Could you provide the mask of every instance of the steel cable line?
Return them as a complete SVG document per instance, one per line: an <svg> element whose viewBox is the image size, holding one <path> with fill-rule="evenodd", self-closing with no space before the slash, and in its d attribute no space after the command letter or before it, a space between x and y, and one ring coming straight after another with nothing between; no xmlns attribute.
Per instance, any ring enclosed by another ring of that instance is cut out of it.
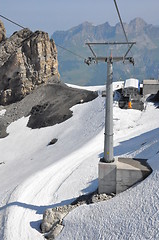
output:
<svg viewBox="0 0 159 240"><path fill-rule="evenodd" d="M74 52L56 43L56 47L57 46L62 49L72 54L73 55L74 55L84 60L85 60L85 58ZM1 17L15 25L23 29L25 29L25 27L8 18L0 14L0 18Z"/></svg>
<svg viewBox="0 0 159 240"><path fill-rule="evenodd" d="M85 58L74 52L56 43L55 44L55 45L64 50L82 59L85 60Z"/></svg>
<svg viewBox="0 0 159 240"><path fill-rule="evenodd" d="M120 23L122 27L123 32L127 43L128 43L128 39L126 33L125 29L124 28L123 21L122 21L120 13L117 5L116 0L114 0L115 5L117 12L120 22ZM128 45L129 45L130 44L128 44Z"/></svg>
<svg viewBox="0 0 159 240"><path fill-rule="evenodd" d="M120 14L118 6L116 0L114 0L114 2L116 9L120 22L120 23L122 27L123 32L127 43L128 45L129 48L128 38L126 34L126 33L122 19ZM134 65L133 63L134 72L136 73L135 63ZM133 55L134 55L131 50L130 51L133 57Z"/></svg>
<svg viewBox="0 0 159 240"><path fill-rule="evenodd" d="M1 17L10 22L24 29L26 28L21 25L17 23L6 17L2 15L0 15L0 17Z"/></svg>
<svg viewBox="0 0 159 240"><path fill-rule="evenodd" d="M56 43L56 47L57 46L62 49L80 58L84 60L85 60L85 58L74 52ZM19 24L14 21L13 21L10 19L2 15L0 15L0 17L1 17L10 22L24 29L26 28L24 27L23 26Z"/></svg>

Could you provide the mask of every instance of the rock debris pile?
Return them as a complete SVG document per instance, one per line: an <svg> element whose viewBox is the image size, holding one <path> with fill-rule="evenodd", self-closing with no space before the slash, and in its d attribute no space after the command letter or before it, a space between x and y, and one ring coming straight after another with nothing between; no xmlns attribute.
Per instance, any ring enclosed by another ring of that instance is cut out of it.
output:
<svg viewBox="0 0 159 240"><path fill-rule="evenodd" d="M43 216L43 220L41 224L41 229L42 233L44 233L45 238L51 240L55 239L60 233L62 230L64 226L63 225L63 220L66 215L71 211L77 207L81 206L83 204L90 204L108 200L115 196L113 193L109 195L105 194L98 194L97 191L94 192L87 195L83 195L79 197L69 205L67 205L56 207L52 209L47 209L44 214Z"/></svg>

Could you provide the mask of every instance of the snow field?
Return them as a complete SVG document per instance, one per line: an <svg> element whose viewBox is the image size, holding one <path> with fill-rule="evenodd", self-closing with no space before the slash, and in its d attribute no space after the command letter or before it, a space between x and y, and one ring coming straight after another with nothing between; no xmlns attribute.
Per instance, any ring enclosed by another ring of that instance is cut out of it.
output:
<svg viewBox="0 0 159 240"><path fill-rule="evenodd" d="M0 180L4 183L0 187L0 215L2 220L1 227L0 239L4 240L15 240L20 239L27 240L44 239L43 235L38 232L39 222L45 209L52 207L70 203L73 199L82 194L93 191L97 188L98 168L98 162L103 153L104 131L104 107L105 105L103 97L98 97L94 101L73 107L73 117L65 122L55 126L41 129L32 130L26 127L28 118L23 118L11 124L8 128L9 136L4 139L0 139L0 149L5 165L0 166ZM123 156L148 158L151 165L154 171L146 180L129 190L106 202L86 206L82 206L72 211L64 220L65 225L64 229L57 239L63 240L118 239L159 239L158 228L159 192L158 188L159 180L159 175L158 171L159 167L159 110L155 108L153 104L147 104L146 110L142 112L135 110L125 110L119 109L116 103L114 103L114 152L116 156ZM55 137L59 140L55 145L47 146L50 140Z"/></svg>
<svg viewBox="0 0 159 240"><path fill-rule="evenodd" d="M27 118L23 118L11 124L8 129L9 135L6 139L1 139L2 144L0 145L3 152L3 160L6 162L5 167L9 167L9 171L6 170L4 174L4 180L7 173L8 177L11 168L15 170L13 172L14 184L18 184L24 179L22 183L14 192L9 198L8 203L9 207L6 207L7 210L5 214L7 219L4 236L8 239L16 239L24 235L22 239L33 239L32 229L35 235L40 234L36 230L31 228L29 224L28 218L23 216L28 214L38 207L32 207L34 200L32 199L36 198L35 205L42 206L46 209L45 205L54 202L53 194L74 169L83 161L83 157L86 153L87 146L84 145L88 142L103 129L103 125L101 119L103 119L103 105L99 99L95 99L93 108L92 103L89 103L74 107L74 117L70 119L62 124L44 129L32 130L26 127L28 119ZM47 147L46 146L51 139L52 135L59 139L56 145ZM97 109L98 114L98 118L91 122L94 117L94 107ZM42 169L48 166L48 161L50 165L46 170L40 171L40 168ZM25 238L25 234L27 226L29 229ZM5 186L11 184L9 177L8 182ZM90 156L90 148L88 148L88 156ZM41 214L38 219L42 219L42 209ZM78 196L80 190L79 191L74 193ZM54 162L53 167L51 167L51 162ZM72 154L67 158L68 153ZM37 218L36 213L35 215L35 221ZM28 222L24 223L25 218ZM17 221L16 226L13 222ZM73 187L73 189L71 193L75 192ZM77 148L81 149L76 152ZM24 181L28 177L28 181ZM41 205L37 205L39 201ZM85 150L82 150L83 145ZM3 178L3 173L0 177ZM16 155L13 154L15 150ZM35 172L39 171L36 175ZM34 177L29 177L30 175ZM80 184L78 188L80 189ZM81 110L79 115L80 108Z"/></svg>

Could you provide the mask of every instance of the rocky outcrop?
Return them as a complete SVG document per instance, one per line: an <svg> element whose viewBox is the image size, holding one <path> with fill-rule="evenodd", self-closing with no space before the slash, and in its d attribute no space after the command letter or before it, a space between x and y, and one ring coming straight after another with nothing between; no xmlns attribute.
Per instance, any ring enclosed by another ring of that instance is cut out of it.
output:
<svg viewBox="0 0 159 240"><path fill-rule="evenodd" d="M0 138L4 138L8 135L6 129L8 125L22 117L25 116L25 117L30 116L27 126L33 129L44 127L52 126L60 123L68 119L73 116L73 112L70 108L77 104L82 104L90 101L94 99L98 96L97 92L93 92L81 89L69 87L63 83L59 82L60 83L54 83L42 84L31 92L31 93L24 98L22 100L7 106L0 106ZM54 138L50 143L54 143L58 140Z"/></svg>
<svg viewBox="0 0 159 240"><path fill-rule="evenodd" d="M43 219L40 227L42 232L44 235L46 239L53 240L59 235L63 228L64 227L63 220L68 213L74 209L84 204L88 204L97 203L102 201L106 201L110 199L116 195L112 193L111 195L104 194L98 194L96 190L95 192L86 195L82 195L80 196L76 199L71 204L57 207L51 209L47 209L44 213L43 215Z"/></svg>
<svg viewBox="0 0 159 240"><path fill-rule="evenodd" d="M6 105L20 100L30 93L34 89L39 85L45 83L52 81L53 82L59 82L58 64L57 57L57 50L54 41L49 39L49 37L47 33L40 31L33 32L28 29L24 29L14 33L10 38L5 40L1 42L0 47L0 105Z"/></svg>
<svg viewBox="0 0 159 240"><path fill-rule="evenodd" d="M0 19L0 44L4 39L5 41L6 35L6 31L3 23Z"/></svg>

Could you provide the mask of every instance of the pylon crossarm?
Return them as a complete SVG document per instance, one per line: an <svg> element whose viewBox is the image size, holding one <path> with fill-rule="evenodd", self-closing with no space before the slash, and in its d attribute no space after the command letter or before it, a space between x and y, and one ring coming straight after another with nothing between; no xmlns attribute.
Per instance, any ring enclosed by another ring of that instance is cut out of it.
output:
<svg viewBox="0 0 159 240"><path fill-rule="evenodd" d="M111 57L112 61L113 62L124 61L122 62L129 61L131 63L133 63L133 57L128 57L122 56L120 57ZM97 57L96 60L99 61L108 62L110 58L110 57Z"/></svg>
<svg viewBox="0 0 159 240"><path fill-rule="evenodd" d="M112 62L116 62L121 61L124 63L126 61L128 61L134 65L134 61L133 57L127 57L127 56L134 44L136 44L136 42L87 42L89 43L85 43L89 48L91 51L93 55L93 57L86 58L84 62L89 65L93 62L94 63L98 63L98 61L107 62L111 58L106 56L105 57L101 56L97 56L95 52L92 47L94 45L127 45L129 46L128 49L124 55L120 57L112 57Z"/></svg>
<svg viewBox="0 0 159 240"><path fill-rule="evenodd" d="M108 62L110 59L110 57L88 57L84 62L88 65L90 65L92 63L98 63L99 61L104 62ZM113 62L124 61L122 62L128 61L134 65L134 58L132 57L127 57L123 56L121 57L111 57L111 61Z"/></svg>
<svg viewBox="0 0 159 240"><path fill-rule="evenodd" d="M129 43L125 42L86 42L88 43L84 43L89 46L94 45L128 45L126 44L133 45L137 43L135 42L127 42Z"/></svg>

